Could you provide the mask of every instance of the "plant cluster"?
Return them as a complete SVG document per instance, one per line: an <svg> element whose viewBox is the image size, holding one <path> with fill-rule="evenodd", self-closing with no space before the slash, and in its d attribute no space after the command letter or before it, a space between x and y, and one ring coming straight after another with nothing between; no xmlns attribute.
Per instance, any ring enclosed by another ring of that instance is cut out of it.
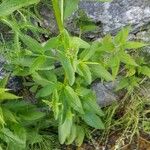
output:
<svg viewBox="0 0 150 150"><path fill-rule="evenodd" d="M43 43L40 40L40 32L46 32L45 30L35 26L32 21L37 19L30 9L21 8L39 2L39 0L3 0L0 6L0 21L9 26L13 33L13 41L7 51L6 58L9 60L6 66L6 69L12 72L12 76L20 76L24 78L24 85L28 87L31 92L34 93L41 106L47 105L57 124L58 130L59 140L61 144L70 144L74 142L79 146L81 145L85 137L88 133L89 126L98 129L105 129L103 121L104 114L103 112L96 102L95 93L90 88L91 84L96 78L107 81L113 81L117 78L121 78L120 82L117 88L118 91L123 88L127 89L129 93L143 81L143 77L150 77L150 69L148 65L140 56L132 57L134 50L146 46L146 44L128 40L128 36L130 31L130 27L123 28L116 36L106 35L103 39L90 42L85 41L81 37L73 36L65 29L64 21L76 10L79 0L53 0L51 1L53 8L59 31L59 35L51 38ZM38 134L42 126L46 127L45 122L43 122L45 114L41 111L37 111L36 106L17 100L17 102L7 101L3 104L3 100L17 99L19 98L9 93L6 89L2 88L0 90L0 100L3 99L0 109L0 122L1 124L0 135L2 146L6 144L8 147L13 145L17 146L19 145L22 149L41 141L41 134ZM36 139L32 139L36 135Z"/></svg>

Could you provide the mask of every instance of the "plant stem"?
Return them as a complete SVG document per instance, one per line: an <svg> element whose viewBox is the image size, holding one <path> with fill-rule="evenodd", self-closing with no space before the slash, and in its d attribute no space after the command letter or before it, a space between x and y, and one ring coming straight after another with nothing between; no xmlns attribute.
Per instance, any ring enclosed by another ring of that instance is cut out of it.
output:
<svg viewBox="0 0 150 150"><path fill-rule="evenodd" d="M65 29L64 28L62 20L62 17L59 5L59 0L52 0L52 3L55 15L58 27L60 32L61 32ZM62 4L61 5L63 4L63 0L61 0L62 2ZM60 6L62 7L64 6L62 6Z"/></svg>
<svg viewBox="0 0 150 150"><path fill-rule="evenodd" d="M61 0L61 21L63 25L64 15L64 0Z"/></svg>

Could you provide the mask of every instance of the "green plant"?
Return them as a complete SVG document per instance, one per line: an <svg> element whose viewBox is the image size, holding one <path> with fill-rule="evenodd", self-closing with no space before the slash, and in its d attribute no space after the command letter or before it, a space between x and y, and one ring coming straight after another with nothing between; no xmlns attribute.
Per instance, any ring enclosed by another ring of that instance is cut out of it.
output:
<svg viewBox="0 0 150 150"><path fill-rule="evenodd" d="M141 64L136 62L129 53L131 49L136 49L147 45L142 43L130 41L128 39L129 27L123 28L114 38L109 35L105 36L101 41L86 42L79 37L71 36L64 26L64 20L77 8L78 0L74 2L73 6L71 0L63 1L65 0L52 0L52 6L53 6L56 19L59 30L59 35L51 38L43 44L40 43L35 39L27 34L19 25L17 20L10 17L5 17L13 12L17 9L39 1L34 0L29 3L26 1L20 1L17 6L14 1L11 2L16 5L6 11L5 9L10 7L11 3L4 0L0 7L3 7L3 12L1 16L1 21L7 24L11 28L14 33L14 44L10 52L10 59L7 68L13 72L12 75L27 77L28 76L32 79L29 81L25 78L25 85L29 87L31 92L35 93L36 97L41 100L47 105L48 105L53 113L55 119L58 123L58 128L59 140L61 144L65 143L70 144L75 141L78 146L81 145L88 129L88 125L97 129L105 129L102 119L104 114L96 102L96 98L94 93L90 88L90 84L97 78L108 81L114 81L118 75L118 74L132 81L131 88L129 87L128 80L124 81L124 85L117 89L128 87L131 92L132 88L137 85L138 80L137 73L140 75L143 74L149 76L149 67L141 62ZM120 65L125 65L125 74L120 71Z"/></svg>
<svg viewBox="0 0 150 150"><path fill-rule="evenodd" d="M43 112L39 111L37 107L33 105L21 100L20 97L18 97L8 91L9 90L3 87L6 83L6 78L4 78L4 79L0 81L0 131L0 148L2 149L6 149L10 150L14 149L25 150L37 149L50 150L57 145L58 148L60 146L59 145L56 141L54 144L55 139L56 139L54 134L50 133L49 131L45 132L43 132L44 128L48 128L49 126L49 121L50 120L46 119L46 114ZM47 120L43 126L43 122L45 119Z"/></svg>

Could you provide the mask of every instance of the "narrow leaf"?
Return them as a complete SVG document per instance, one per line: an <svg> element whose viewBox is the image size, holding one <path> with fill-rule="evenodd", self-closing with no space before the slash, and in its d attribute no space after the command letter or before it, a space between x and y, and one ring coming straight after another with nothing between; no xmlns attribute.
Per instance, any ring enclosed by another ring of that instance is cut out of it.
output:
<svg viewBox="0 0 150 150"><path fill-rule="evenodd" d="M70 59L63 54L64 53L59 52L59 58L65 71L67 79L68 80L70 85L73 85L75 81L75 72L71 63Z"/></svg>
<svg viewBox="0 0 150 150"><path fill-rule="evenodd" d="M33 53L37 53L41 54L45 51L44 50L41 44L39 43L37 42L39 41L37 41L31 37L27 35L21 34L20 33L20 37L21 39L24 43Z"/></svg>
<svg viewBox="0 0 150 150"><path fill-rule="evenodd" d="M148 45L149 44L147 44L140 42L128 41L130 42L127 42L124 46L125 49L136 49L141 48Z"/></svg>
<svg viewBox="0 0 150 150"><path fill-rule="evenodd" d="M56 89L56 84L50 84L46 86L39 90L36 95L37 99L39 97L45 97L51 95L54 90Z"/></svg>
<svg viewBox="0 0 150 150"><path fill-rule="evenodd" d="M0 8L0 17L6 16L9 15L16 10L21 8L22 7L28 6L32 4L38 3L40 0L5 0L1 3Z"/></svg>

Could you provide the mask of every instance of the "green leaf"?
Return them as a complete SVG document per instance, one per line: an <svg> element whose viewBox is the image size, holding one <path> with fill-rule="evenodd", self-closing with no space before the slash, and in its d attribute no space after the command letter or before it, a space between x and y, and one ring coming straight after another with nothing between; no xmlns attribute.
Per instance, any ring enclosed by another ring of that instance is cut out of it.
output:
<svg viewBox="0 0 150 150"><path fill-rule="evenodd" d="M88 112L95 113L100 116L104 116L104 114L100 107L97 103L95 99L88 98L88 95L83 102L83 106Z"/></svg>
<svg viewBox="0 0 150 150"><path fill-rule="evenodd" d="M30 67L32 64L34 62L35 58L30 56L22 56L24 57L19 57L15 59L12 63L13 64L18 65L18 64L23 67Z"/></svg>
<svg viewBox="0 0 150 150"><path fill-rule="evenodd" d="M2 133L4 137L8 139L10 140L8 141L11 141L17 144L22 144L20 145L24 144L24 140L23 142L22 139L19 139L21 138L16 135L11 131L9 130L11 129L6 128L2 128L0 131L1 131L1 135Z"/></svg>
<svg viewBox="0 0 150 150"><path fill-rule="evenodd" d="M76 138L77 132L76 134L77 130L76 125L74 123L71 128L71 131L69 136L68 136L66 144L69 145L73 143L73 142Z"/></svg>
<svg viewBox="0 0 150 150"><path fill-rule="evenodd" d="M88 89L84 87L79 87L76 89L76 93L81 97L84 97L88 95L94 93L90 90L92 89Z"/></svg>
<svg viewBox="0 0 150 150"><path fill-rule="evenodd" d="M5 122L3 112L2 108L0 106L0 125L4 126L5 124Z"/></svg>
<svg viewBox="0 0 150 150"><path fill-rule="evenodd" d="M8 74L7 76L6 76L2 79L0 81L0 88L5 88L6 87L9 76Z"/></svg>
<svg viewBox="0 0 150 150"><path fill-rule="evenodd" d="M0 144L0 150L3 150L1 146Z"/></svg>
<svg viewBox="0 0 150 150"><path fill-rule="evenodd" d="M20 37L21 39L28 48L34 53L42 54L44 51L44 49L41 44L36 41L36 40L29 36L28 35L20 34Z"/></svg>
<svg viewBox="0 0 150 150"><path fill-rule="evenodd" d="M38 120L44 117L45 115L46 114L37 110L32 110L34 111L30 110L28 111L23 114L18 115L24 120L27 121L33 121Z"/></svg>
<svg viewBox="0 0 150 150"><path fill-rule="evenodd" d="M86 61L90 59L95 53L98 49L99 47L99 42L95 41L96 42L93 42L89 49L85 50L80 54L80 58L84 61Z"/></svg>
<svg viewBox="0 0 150 150"><path fill-rule="evenodd" d="M124 52L122 53L121 53L120 57L122 58L120 59L123 63L128 64L134 66L138 66L138 65L132 57L128 54Z"/></svg>
<svg viewBox="0 0 150 150"><path fill-rule="evenodd" d="M147 44L140 42L128 41L130 42L127 42L124 46L125 49L136 49L141 48L148 45L149 44Z"/></svg>
<svg viewBox="0 0 150 150"><path fill-rule="evenodd" d="M25 7L30 5L33 4L37 3L41 0L3 0L3 1L0 6L0 17L6 16L9 15L16 10L22 8L20 7Z"/></svg>
<svg viewBox="0 0 150 150"><path fill-rule="evenodd" d="M30 141L31 146L32 145L43 142L43 138L42 135L39 134L36 129L33 129L29 130L29 131L27 135L27 140Z"/></svg>
<svg viewBox="0 0 150 150"><path fill-rule="evenodd" d="M53 93L52 100L52 108L54 115L55 120L57 120L59 115L59 109L61 108L59 108L61 104L59 101L59 95L57 90L56 89Z"/></svg>
<svg viewBox="0 0 150 150"><path fill-rule="evenodd" d="M13 112L10 111L7 107L3 107L3 110L4 114L3 112L5 120L15 122L13 123L17 123L17 121L15 115L14 116Z"/></svg>
<svg viewBox="0 0 150 150"><path fill-rule="evenodd" d="M79 113L84 114L84 113L81 102L78 96L75 92L70 86L66 86L65 89L65 94L68 101L69 104L70 102L70 104L74 110L78 111Z"/></svg>
<svg viewBox="0 0 150 150"><path fill-rule="evenodd" d="M106 35L103 39L101 43L101 45L98 49L98 51L99 51L102 52L100 51L109 52L113 52L113 51L115 48L112 38L112 36L110 35Z"/></svg>
<svg viewBox="0 0 150 150"><path fill-rule="evenodd" d="M50 84L44 87L37 92L36 96L37 98L40 97L45 97L51 95L52 93L56 88L56 84L54 83L52 84Z"/></svg>
<svg viewBox="0 0 150 150"><path fill-rule="evenodd" d="M35 59L30 67L30 71L33 72L40 69L40 67L46 60L47 59L43 56L40 56Z"/></svg>
<svg viewBox="0 0 150 150"><path fill-rule="evenodd" d="M46 42L44 46L44 49L45 51L56 48L59 46L59 41L58 37L54 37L52 38L51 38L47 41Z"/></svg>
<svg viewBox="0 0 150 150"><path fill-rule="evenodd" d="M71 41L71 45L75 47L82 48L86 48L84 49L90 48L90 44L78 37L72 37L70 43Z"/></svg>
<svg viewBox="0 0 150 150"><path fill-rule="evenodd" d="M74 11L77 10L78 6L79 0L65 0L65 4L64 7L65 5L64 14L64 19L66 19L71 16Z"/></svg>
<svg viewBox="0 0 150 150"><path fill-rule="evenodd" d="M85 122L92 127L96 128L97 129L104 129L105 128L103 123L100 118L100 117L95 114L91 112L85 112L85 113L82 117Z"/></svg>
<svg viewBox="0 0 150 150"><path fill-rule="evenodd" d="M114 55L116 56L112 56L110 59L109 65L110 65L112 71L112 75L114 79L115 79L118 73L120 65L120 59L118 55Z"/></svg>
<svg viewBox="0 0 150 150"><path fill-rule="evenodd" d="M70 85L73 85L75 81L75 72L73 67L69 58L64 55L63 53L59 52L59 58L64 69L66 74L67 80L68 80Z"/></svg>
<svg viewBox="0 0 150 150"><path fill-rule="evenodd" d="M91 72L89 67L85 64L84 63L80 63L78 66L79 69L82 73L84 79L85 77L85 81L86 80L88 84L91 84L92 80Z"/></svg>
<svg viewBox="0 0 150 150"><path fill-rule="evenodd" d="M142 66L140 69L140 73L149 77L150 79L150 68L147 66Z"/></svg>
<svg viewBox="0 0 150 150"><path fill-rule="evenodd" d="M107 81L112 81L113 79L112 75L100 64L96 65L92 65L91 70L93 71L94 75L98 76L97 77L105 79Z"/></svg>
<svg viewBox="0 0 150 150"><path fill-rule="evenodd" d="M121 80L117 86L116 89L116 91L120 90L129 86L129 83L128 78L125 78L121 79Z"/></svg>
<svg viewBox="0 0 150 150"><path fill-rule="evenodd" d="M59 36L59 40L62 47L63 46L66 53L69 49L70 51L70 41L71 39L69 34L67 30L65 29L62 31L61 32Z"/></svg>
<svg viewBox="0 0 150 150"><path fill-rule="evenodd" d="M5 92L4 93L0 93L0 101L9 100L19 99L20 97L17 96L11 93Z"/></svg>
<svg viewBox="0 0 150 150"><path fill-rule="evenodd" d="M130 30L130 26L122 28L122 30L115 36L114 40L115 44L121 44L122 45L126 43L128 39L128 37Z"/></svg>
<svg viewBox="0 0 150 150"><path fill-rule="evenodd" d="M64 143L69 135L70 135L71 131L72 123L72 113L70 112L68 112L65 120L63 123L64 124L61 124L58 128L59 140L61 144L65 144Z"/></svg>
<svg viewBox="0 0 150 150"><path fill-rule="evenodd" d="M81 146L81 145L83 142L85 135L85 131L81 126L77 126L77 136L75 141L77 146Z"/></svg>
<svg viewBox="0 0 150 150"><path fill-rule="evenodd" d="M32 76L33 79L35 83L44 87L45 86L50 85L48 84L53 84L53 82L45 78L38 73L35 72Z"/></svg>
<svg viewBox="0 0 150 150"><path fill-rule="evenodd" d="M96 30L98 27L97 25L96 25L92 22L88 24L85 23L81 28L82 32L84 33Z"/></svg>

